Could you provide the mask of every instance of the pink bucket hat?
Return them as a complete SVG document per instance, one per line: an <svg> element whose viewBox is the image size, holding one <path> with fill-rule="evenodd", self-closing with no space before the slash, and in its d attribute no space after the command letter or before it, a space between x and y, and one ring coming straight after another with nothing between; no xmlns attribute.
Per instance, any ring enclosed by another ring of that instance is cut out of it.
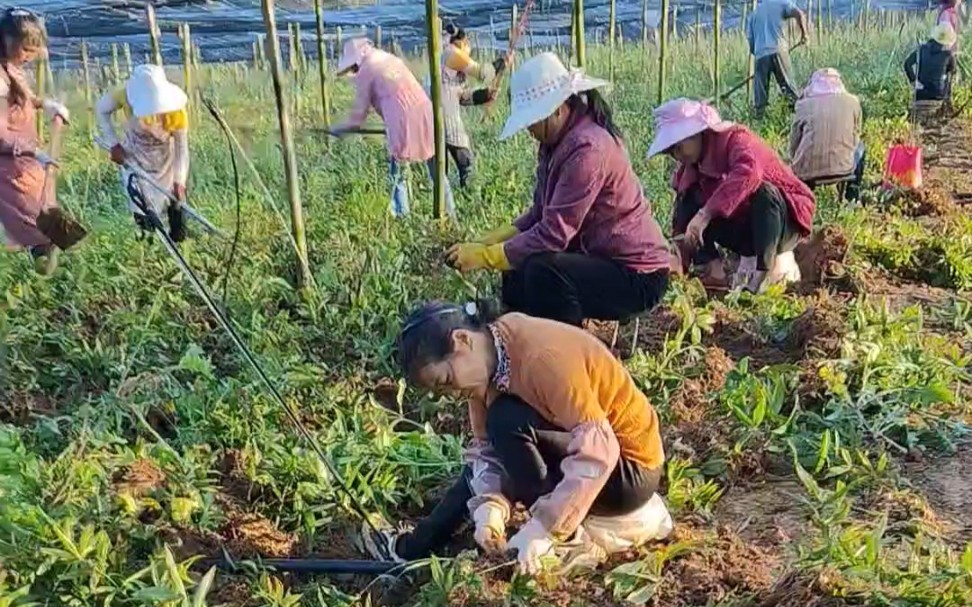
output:
<svg viewBox="0 0 972 607"><path fill-rule="evenodd" d="M834 68L822 68L813 73L807 86L803 92L803 97L815 97L839 94L843 94L847 92L842 80L840 73Z"/></svg>
<svg viewBox="0 0 972 607"><path fill-rule="evenodd" d="M344 45L342 53L337 68L338 75L345 73L353 67L360 64L362 60L374 50L371 41L365 38L355 38L347 41Z"/></svg>
<svg viewBox="0 0 972 607"><path fill-rule="evenodd" d="M655 121L655 135L648 152L649 159L664 152L681 141L707 130L722 132L733 126L732 122L722 120L717 110L705 102L683 98L678 98L669 101L656 108L653 113Z"/></svg>

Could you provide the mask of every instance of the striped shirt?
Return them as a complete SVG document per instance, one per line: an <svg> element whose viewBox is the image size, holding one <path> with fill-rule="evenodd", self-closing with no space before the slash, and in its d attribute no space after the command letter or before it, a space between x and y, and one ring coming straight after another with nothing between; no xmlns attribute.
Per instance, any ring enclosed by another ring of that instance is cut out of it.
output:
<svg viewBox="0 0 972 607"><path fill-rule="evenodd" d="M793 172L801 179L805 181L827 177L834 177L852 174L855 168L855 151L859 142L862 119L861 105L857 97L847 93L842 93L804 98L797 102L790 135L789 150Z"/></svg>

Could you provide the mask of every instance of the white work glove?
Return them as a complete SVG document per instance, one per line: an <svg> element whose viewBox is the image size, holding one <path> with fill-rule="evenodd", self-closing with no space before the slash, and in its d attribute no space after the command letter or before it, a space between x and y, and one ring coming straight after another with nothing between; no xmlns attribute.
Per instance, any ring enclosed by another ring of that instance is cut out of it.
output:
<svg viewBox="0 0 972 607"><path fill-rule="evenodd" d="M487 554L505 551L506 541L506 508L494 502L485 502L476 508L473 514L473 520L475 524L474 538L477 544Z"/></svg>
<svg viewBox="0 0 972 607"><path fill-rule="evenodd" d="M42 101L42 106L48 119L53 121L56 117L60 117L66 125L70 122L70 113L67 107L63 104L55 100L50 99L46 99Z"/></svg>
<svg viewBox="0 0 972 607"><path fill-rule="evenodd" d="M535 576L543 570L542 557L553 554L553 542L546 530L537 518L532 518L509 540L508 549L517 551L518 566L520 573Z"/></svg>

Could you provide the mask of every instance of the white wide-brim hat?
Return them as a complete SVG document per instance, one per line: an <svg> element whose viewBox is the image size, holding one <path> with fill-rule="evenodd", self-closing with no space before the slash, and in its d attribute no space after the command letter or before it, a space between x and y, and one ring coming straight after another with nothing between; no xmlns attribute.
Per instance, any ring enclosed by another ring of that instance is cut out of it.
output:
<svg viewBox="0 0 972 607"><path fill-rule="evenodd" d="M362 61L374 48L370 40L365 38L356 38L346 41L342 50L342 54L339 60L337 68L337 74L340 75L363 62Z"/></svg>
<svg viewBox="0 0 972 607"><path fill-rule="evenodd" d="M549 117L566 101L573 95L611 85L607 81L585 76L582 69L567 69L554 53L544 52L528 60L512 75L510 87L512 100L510 115L500 136L500 140L508 139L520 131L533 125Z"/></svg>
<svg viewBox="0 0 972 607"><path fill-rule="evenodd" d="M719 132L724 131L732 127L734 123L722 120L717 110L705 102L684 98L678 98L669 101L656 108L653 113L655 121L655 136L650 146L648 153L649 158L664 152L679 143L695 135L708 130Z"/></svg>
<svg viewBox="0 0 972 607"><path fill-rule="evenodd" d="M165 73L162 67L155 65L140 65L134 69L126 85L126 97L136 118L144 118L155 115L168 113L184 109L188 103L188 96L180 87L168 81Z"/></svg>

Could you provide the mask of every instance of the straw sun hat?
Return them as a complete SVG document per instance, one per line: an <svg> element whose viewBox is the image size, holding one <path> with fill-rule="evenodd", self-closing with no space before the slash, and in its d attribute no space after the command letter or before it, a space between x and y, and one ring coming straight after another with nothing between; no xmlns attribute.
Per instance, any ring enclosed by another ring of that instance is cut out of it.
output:
<svg viewBox="0 0 972 607"><path fill-rule="evenodd" d="M512 100L510 115L500 136L501 140L508 139L520 131L533 125L549 117L566 101L573 95L598 88L609 86L607 81L585 76L582 69L567 69L555 54L546 51L526 61L512 76L510 86Z"/></svg>
<svg viewBox="0 0 972 607"><path fill-rule="evenodd" d="M949 23L940 23L932 28L930 35L930 38L936 41L944 47L949 48L955 45L957 38L954 28Z"/></svg>
<svg viewBox="0 0 972 607"><path fill-rule="evenodd" d="M169 82L162 67L155 65L140 65L134 69L126 85L126 97L134 115L138 118L144 118L155 115L173 112L184 109L189 101L185 92L178 86Z"/></svg>
<svg viewBox="0 0 972 607"><path fill-rule="evenodd" d="M647 154L649 158L664 152L679 143L699 133L709 130L720 132L724 131L732 127L734 123L722 120L717 110L705 102L683 98L678 98L667 102L656 108L653 113L655 121L655 136Z"/></svg>

